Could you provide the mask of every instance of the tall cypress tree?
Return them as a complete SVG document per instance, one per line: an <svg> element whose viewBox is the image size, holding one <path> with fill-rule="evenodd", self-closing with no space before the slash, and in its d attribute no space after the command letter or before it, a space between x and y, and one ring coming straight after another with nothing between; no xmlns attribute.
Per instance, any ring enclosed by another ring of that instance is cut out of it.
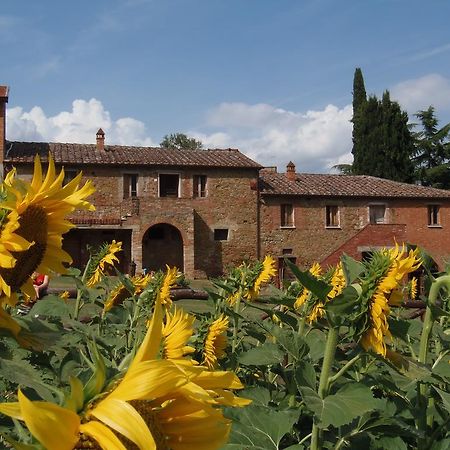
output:
<svg viewBox="0 0 450 450"><path fill-rule="evenodd" d="M353 147L352 151L354 158L352 169L353 174L369 175L404 182L412 182L414 169L411 159L414 150L413 139L408 127L408 116L406 112L402 111L398 103L391 101L389 92L385 91L381 100L374 96L367 98L360 69L356 69L354 80L353 105Z"/></svg>
<svg viewBox="0 0 450 450"><path fill-rule="evenodd" d="M364 158L363 149L361 148L362 138L362 129L364 126L364 116L361 115L362 110L367 106L367 97L362 72L360 68L356 68L355 70L353 82L353 119L352 117L353 127L352 137L353 145L352 152L354 160L353 161L352 172L358 173L363 165L362 159Z"/></svg>

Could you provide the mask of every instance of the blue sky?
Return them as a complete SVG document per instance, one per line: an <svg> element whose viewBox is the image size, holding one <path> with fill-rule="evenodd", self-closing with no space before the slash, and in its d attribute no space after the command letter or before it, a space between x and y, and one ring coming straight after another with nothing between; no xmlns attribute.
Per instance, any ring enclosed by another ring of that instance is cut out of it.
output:
<svg viewBox="0 0 450 450"><path fill-rule="evenodd" d="M0 46L2 61L0 84L10 85L7 139L82 142L95 142L95 130L101 126L106 132L107 144L158 145L164 134L181 131L200 138L207 147L236 147L265 165L278 165L281 171L290 159L297 165L297 171L327 172L333 164L350 161L352 80L355 67L362 67L368 93L380 95L386 88L411 115L433 103L442 124L450 121L450 2L442 0L207 0L98 0L70 2L46 0L35 2L20 0L2 0L0 12Z"/></svg>

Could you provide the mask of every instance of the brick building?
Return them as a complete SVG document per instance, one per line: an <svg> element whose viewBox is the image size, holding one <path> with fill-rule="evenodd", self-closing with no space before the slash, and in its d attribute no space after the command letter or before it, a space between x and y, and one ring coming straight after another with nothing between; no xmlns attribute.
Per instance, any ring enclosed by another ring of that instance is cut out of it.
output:
<svg viewBox="0 0 450 450"><path fill-rule="evenodd" d="M345 253L359 260L374 249L392 246L395 241L418 245L431 254L441 268L450 254L450 191L409 184L368 176L309 174L299 174L295 172L295 166L290 162L285 173L277 173L275 169L264 169L260 171L260 191L261 203L260 214L261 252L278 256L282 268L282 260L287 257L305 267L309 267L314 262L319 262L325 267L338 261L341 254Z"/></svg>
<svg viewBox="0 0 450 450"><path fill-rule="evenodd" d="M285 256L304 268L317 261L325 265L335 263L342 251L359 259L376 247L393 246L394 240L420 245L432 255L441 267L450 252L450 191L440 190L365 176L298 174L290 162L285 173L277 173L276 169L264 168L235 149L187 151L156 148L107 145L104 131L98 130L95 144L81 144L14 142L6 140L5 115L8 92L6 87L0 85L0 166L4 171L15 165L21 175L31 176L34 155L39 153L44 163L51 152L58 167L64 167L67 180L82 170L85 178L91 178L98 189L92 199L97 209L93 212L78 212L71 220L78 226L65 236L64 247L72 255L75 265L82 265L87 259L86 247L115 239L123 242L122 271L128 271L133 261L138 271L144 268L157 269L167 264L179 267L190 277L200 278L219 275L229 266L269 253L277 257L282 269Z"/></svg>

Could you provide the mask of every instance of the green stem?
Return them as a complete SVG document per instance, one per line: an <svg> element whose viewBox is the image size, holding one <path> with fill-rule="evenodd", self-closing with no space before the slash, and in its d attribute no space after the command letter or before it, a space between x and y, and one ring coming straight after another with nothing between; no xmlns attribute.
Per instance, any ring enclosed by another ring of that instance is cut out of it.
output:
<svg viewBox="0 0 450 450"><path fill-rule="evenodd" d="M298 335L304 337L304 332L306 320L307 319L303 316L299 319L298 324Z"/></svg>
<svg viewBox="0 0 450 450"><path fill-rule="evenodd" d="M330 375L335 356L339 333L339 329L333 327L329 329L326 344L319 383L318 394L322 400L328 395L330 386ZM310 450L321 450L322 446L322 441L321 430L317 424L313 423L311 443Z"/></svg>
<svg viewBox="0 0 450 450"><path fill-rule="evenodd" d="M233 319L234 325L233 331L232 348L232 353L234 353L236 349L237 343L237 339L239 323L239 319L237 314L239 314L240 310L241 295L239 295L235 302L234 309L235 314Z"/></svg>
<svg viewBox="0 0 450 450"><path fill-rule="evenodd" d="M355 357L350 360L334 375L329 378L330 386L339 378L344 374L362 357L362 353L358 353Z"/></svg>
<svg viewBox="0 0 450 450"><path fill-rule="evenodd" d="M79 312L81 308L82 304L81 306L82 291L78 286L77 289L77 295L74 308L74 319L78 321ZM87 274L91 261L92 258L90 257L84 269L84 270L83 274L81 278L81 282L84 286L86 282Z"/></svg>
<svg viewBox="0 0 450 450"><path fill-rule="evenodd" d="M420 342L418 362L426 365L428 353L429 342L434 322L434 317L430 305L434 306L438 298L440 290L443 288L449 290L450 282L450 275L444 275L434 280L430 288L429 296L426 310L424 318ZM417 424L418 429L423 433L423 437L427 435L427 424L434 422L427 406L427 386L423 383L419 382L417 383L418 389L417 404L419 413L420 415ZM427 441L426 437L418 439L418 449L425 449L427 445Z"/></svg>

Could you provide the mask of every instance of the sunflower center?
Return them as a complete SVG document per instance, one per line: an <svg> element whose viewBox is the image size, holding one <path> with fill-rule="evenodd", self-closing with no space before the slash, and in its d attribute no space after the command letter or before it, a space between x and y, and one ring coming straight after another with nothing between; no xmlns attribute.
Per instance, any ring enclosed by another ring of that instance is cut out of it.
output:
<svg viewBox="0 0 450 450"><path fill-rule="evenodd" d="M0 269L0 274L13 292L19 290L33 273L37 269L44 257L47 245L47 235L48 227L47 214L43 208L36 206L29 206L19 218L19 228L14 232L30 242L35 242L28 250L21 252L11 252L17 260L15 267L11 269Z"/></svg>
<svg viewBox="0 0 450 450"><path fill-rule="evenodd" d="M170 450L166 437L162 430L156 414L153 409L150 405L148 401L142 400L134 400L129 402L136 410L144 420L150 431L156 444L156 450Z"/></svg>

